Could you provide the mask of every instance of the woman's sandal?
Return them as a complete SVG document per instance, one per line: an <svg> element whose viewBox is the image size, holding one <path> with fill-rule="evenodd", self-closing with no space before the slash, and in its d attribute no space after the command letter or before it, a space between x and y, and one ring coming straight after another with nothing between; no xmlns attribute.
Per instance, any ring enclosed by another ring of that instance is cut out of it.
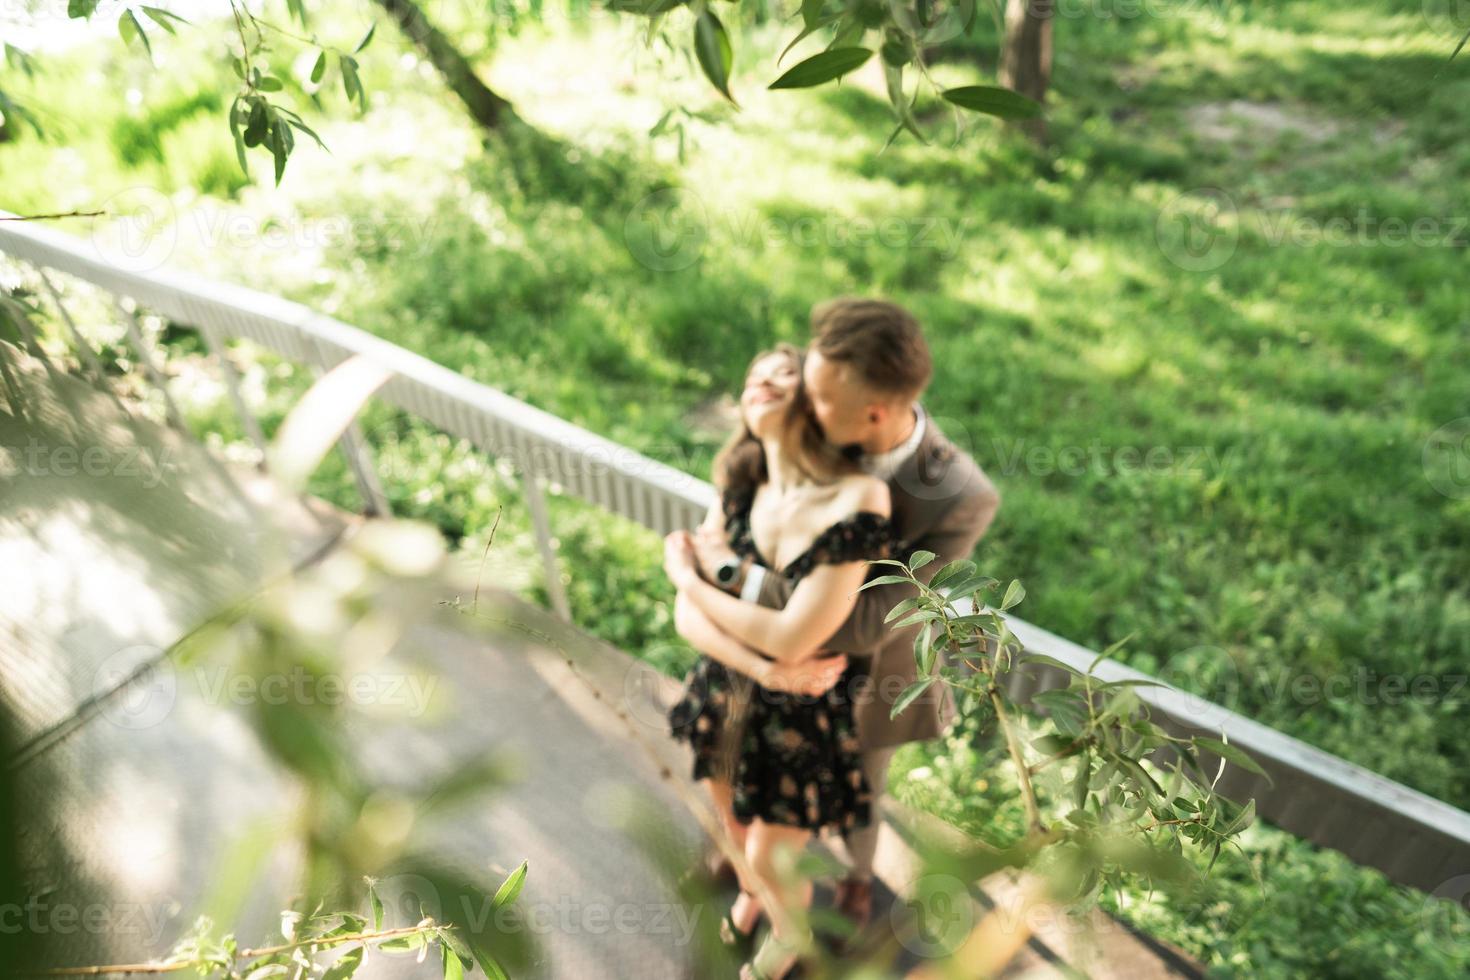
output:
<svg viewBox="0 0 1470 980"><path fill-rule="evenodd" d="M750 957L753 947L755 934L759 926L761 913L757 913L756 919L749 932L742 931L734 919L734 904L726 911L720 923L719 930L721 941L742 960ZM756 901L755 897L742 890L739 894L747 897L748 901Z"/></svg>
<svg viewBox="0 0 1470 980"><path fill-rule="evenodd" d="M799 963L802 951L810 941L810 932L805 941L789 944L782 942L772 933L768 934L765 941L753 957L740 970L740 980L784 980Z"/></svg>

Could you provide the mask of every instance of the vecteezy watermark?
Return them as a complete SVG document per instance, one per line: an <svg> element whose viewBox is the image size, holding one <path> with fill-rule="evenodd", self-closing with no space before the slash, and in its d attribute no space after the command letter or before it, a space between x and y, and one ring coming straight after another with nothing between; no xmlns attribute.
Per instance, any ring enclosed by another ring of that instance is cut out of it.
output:
<svg viewBox="0 0 1470 980"><path fill-rule="evenodd" d="M1470 499L1470 415L1453 420L1436 429L1425 442L1422 454L1422 465L1426 477L1433 488L1444 496L1459 500Z"/></svg>
<svg viewBox="0 0 1470 980"><path fill-rule="evenodd" d="M103 716L120 727L137 730L160 724L173 711L182 686L205 704L239 706L342 706L391 708L411 718L421 717L429 710L440 681L438 675L388 671L336 672L311 672L298 665L284 671L260 673L239 671L223 665L199 664L186 669L168 660L158 646L140 645L123 649L105 659L94 671L92 693Z"/></svg>
<svg viewBox="0 0 1470 980"><path fill-rule="evenodd" d="M1362 206L1353 215L1315 216L1288 208L1268 209L1242 209L1231 194L1217 188L1204 188L1177 195L1160 211L1155 225L1156 242L1168 261L1187 271L1202 272L1221 268L1236 252L1243 228L1249 230L1269 247L1390 248L1464 248L1470 245L1470 216L1421 215L1410 218L1377 215Z"/></svg>
<svg viewBox="0 0 1470 980"><path fill-rule="evenodd" d="M1227 707L1243 703L1256 707L1288 705L1306 709L1327 704L1352 703L1368 707L1392 707L1412 703L1428 706L1454 706L1470 703L1470 674L1408 673L1376 670L1362 664L1326 674L1279 665L1252 665L1220 647L1202 645L1172 656L1153 678L1176 690L1158 694L1170 710L1203 721L1221 706Z"/></svg>
<svg viewBox="0 0 1470 980"><path fill-rule="evenodd" d="M903 892L904 897L890 906L890 926L905 948L919 956L928 958L948 956L966 939L975 924L975 906L967 885L958 878L947 874L927 874L915 878Z"/></svg>
<svg viewBox="0 0 1470 980"><path fill-rule="evenodd" d="M1176 196L1160 211L1155 226L1156 243L1167 259L1186 271L1203 272L1221 268L1233 255L1239 242L1238 211L1232 196L1217 188L1203 188Z"/></svg>
<svg viewBox="0 0 1470 980"><path fill-rule="evenodd" d="M1230 447L1222 453L1214 446L1107 446L1096 440L1086 445L1053 446L1029 444L1025 438L1011 439L992 439L992 458L1000 460L1000 473L1010 476L1019 473L1035 476L1120 475L1134 472L1153 474L1196 472L1216 475L1230 469L1238 452L1238 447Z"/></svg>
<svg viewBox="0 0 1470 980"><path fill-rule="evenodd" d="M1421 8L1425 19L1434 34L1443 38L1451 45L1450 50L1470 31L1470 0L1422 0Z"/></svg>
<svg viewBox="0 0 1470 980"><path fill-rule="evenodd" d="M165 661L164 650L152 645L143 644L126 647L105 658L94 671L91 694L103 717L120 728L135 730L153 727L169 715L177 699L178 687L177 676Z"/></svg>
<svg viewBox="0 0 1470 980"><path fill-rule="evenodd" d="M113 902L73 903L48 901L44 896L32 896L23 903L0 904L0 935L18 935L49 936L106 935L112 937L132 937L138 946L153 947L162 941L168 923L177 913L177 908L143 903Z"/></svg>
<svg viewBox="0 0 1470 980"><path fill-rule="evenodd" d="M1098 20L1129 20L1197 17L1210 14L1217 21L1222 19L1230 0L1052 0L1053 16L1058 19L1069 20L1093 19Z"/></svg>
<svg viewBox="0 0 1470 980"><path fill-rule="evenodd" d="M1462 874L1446 879L1425 897L1421 915L1422 922L1431 936L1448 938L1459 934L1462 930L1465 916L1470 915L1470 874Z"/></svg>
<svg viewBox="0 0 1470 980"><path fill-rule="evenodd" d="M82 447L68 444L52 445L30 436L24 446L0 446L0 478L12 478L20 476L70 478L78 476L137 480L144 489L153 489L162 483L166 473L174 468L173 449L169 447L130 446L113 448L96 445Z"/></svg>
<svg viewBox="0 0 1470 980"><path fill-rule="evenodd" d="M720 230L721 238L745 247L828 249L874 245L890 249L928 249L945 261L954 257L971 224L970 216L892 216L877 218L828 214L791 218L763 216L751 211L715 211L700 196L686 189L666 188L647 195L632 208L624 221L624 242L637 262L655 271L680 271L698 262L715 229Z"/></svg>
<svg viewBox="0 0 1470 980"><path fill-rule="evenodd" d="M516 903L494 907L490 896L474 897L465 893L457 896L459 908L449 907L433 881L416 874L399 874L381 880L376 886L389 921L412 923L427 915L439 922L449 921L447 913L477 935L491 927L498 934L567 935L645 935L668 936L676 947L691 944L704 906L668 902L596 902L564 894L551 901L529 899L524 894Z"/></svg>
<svg viewBox="0 0 1470 980"><path fill-rule="evenodd" d="M308 218L293 214L263 217L236 210L200 209L180 214L168 196L149 186L133 186L114 193L98 206L103 215L93 220L91 237L95 250L109 263L137 272L153 271L167 262L184 236L209 249L228 249L234 252L262 250L291 254L342 247L358 251L420 252L430 241L440 217L430 214L417 216L390 209L366 218L339 214Z"/></svg>
<svg viewBox="0 0 1470 980"><path fill-rule="evenodd" d="M285 671L258 674L234 671L227 668L198 666L184 674L196 684L206 703L241 706L266 705L382 707L400 709L409 718L421 717L428 709L441 678L437 675L406 672L365 671L348 673L310 672L297 665Z"/></svg>

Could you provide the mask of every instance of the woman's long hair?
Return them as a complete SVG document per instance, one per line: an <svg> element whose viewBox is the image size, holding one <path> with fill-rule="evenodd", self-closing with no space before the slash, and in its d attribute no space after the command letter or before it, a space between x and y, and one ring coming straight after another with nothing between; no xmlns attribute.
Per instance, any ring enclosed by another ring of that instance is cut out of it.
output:
<svg viewBox="0 0 1470 980"><path fill-rule="evenodd" d="M783 342L754 356L747 367L746 377L757 362L769 356L778 354L789 357L794 363L799 380L791 403L787 406L781 429L781 444L800 470L813 481L826 482L861 470L856 461L844 455L827 441L818 421L802 376L805 354L799 347ZM763 445L746 424L742 415L741 422L716 456L713 465L713 481L723 491L741 491L754 488L769 479L769 470Z"/></svg>

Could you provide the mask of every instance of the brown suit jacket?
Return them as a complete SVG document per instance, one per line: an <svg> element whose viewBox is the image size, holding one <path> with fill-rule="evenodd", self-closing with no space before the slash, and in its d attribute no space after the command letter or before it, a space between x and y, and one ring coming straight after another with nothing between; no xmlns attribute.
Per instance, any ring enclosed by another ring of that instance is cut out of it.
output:
<svg viewBox="0 0 1470 980"><path fill-rule="evenodd" d="M904 560L915 550L933 551L939 558L915 574L926 582L948 562L968 557L992 521L1001 500L991 480L968 454L954 447L928 415L925 433L915 453L901 465L889 482L892 504L892 518L899 544L895 557ZM857 731L865 750L931 738L940 735L954 717L954 703L947 684L936 684L895 718L889 718L893 703L918 675L912 648L919 624L894 631L883 621L893 607L915 593L911 585L891 584L863 590L849 619L825 645L855 659L866 654L871 661L867 677L855 688ZM770 572L763 579L758 603L770 608L783 608L796 587L795 580ZM875 566L869 577L885 573L883 566Z"/></svg>

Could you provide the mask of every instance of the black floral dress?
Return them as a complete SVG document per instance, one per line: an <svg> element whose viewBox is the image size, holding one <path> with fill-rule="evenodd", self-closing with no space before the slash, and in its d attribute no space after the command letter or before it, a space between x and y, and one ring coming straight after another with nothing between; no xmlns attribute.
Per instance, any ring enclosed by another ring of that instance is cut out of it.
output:
<svg viewBox="0 0 1470 980"><path fill-rule="evenodd" d="M767 822L818 830L829 827L844 831L870 823L871 790L864 776L851 696L859 671L851 664L831 691L816 697L771 691L703 654L687 676L684 693L668 714L673 737L689 742L694 754L693 779L718 778L731 784L735 817L744 824L757 817ZM892 524L887 516L860 510L823 531L804 553L779 572L800 579L817 565L888 557L894 546ZM722 500L727 535L734 551L769 567L756 550L750 524L753 489L727 492Z"/></svg>

